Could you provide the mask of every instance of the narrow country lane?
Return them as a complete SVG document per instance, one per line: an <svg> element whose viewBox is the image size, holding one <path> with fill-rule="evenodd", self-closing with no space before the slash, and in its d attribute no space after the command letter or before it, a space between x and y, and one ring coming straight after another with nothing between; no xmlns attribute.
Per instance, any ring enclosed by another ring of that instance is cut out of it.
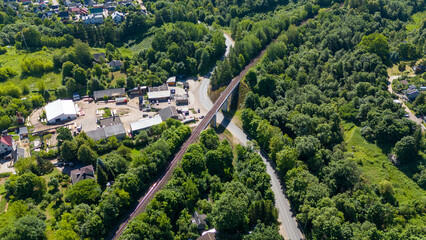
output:
<svg viewBox="0 0 426 240"><path fill-rule="evenodd" d="M416 123L420 125L423 132L426 130L424 125L423 124L423 120L420 118L416 117L414 113L408 108L404 102L404 100L403 95L399 94L394 92L392 88L392 84L394 80L402 76L400 75L396 75L398 76L393 76L389 77L388 81L389 81L388 87L388 91L392 94L393 94L397 95L399 100L401 101L402 105L409 117L409 119ZM409 77L412 77L416 75L414 75L409 75Z"/></svg>
<svg viewBox="0 0 426 240"><path fill-rule="evenodd" d="M267 173L271 178L271 183L275 198L275 204L278 210L279 214L278 218L281 223L280 228L280 233L287 239L295 240L304 239L304 236L298 226L298 224L292 211L289 201L283 192L283 188L276 172L267 158L266 153L259 153L266 166ZM223 125L234 136L240 141L242 145L246 146L249 140L248 137L241 128L240 128L227 118L219 111L217 114L217 122ZM210 81L206 76L201 83L199 90L198 96L203 106L206 110L210 110L212 108L213 104L208 96L208 92ZM226 57L229 52L232 41L227 35L225 35L227 44Z"/></svg>

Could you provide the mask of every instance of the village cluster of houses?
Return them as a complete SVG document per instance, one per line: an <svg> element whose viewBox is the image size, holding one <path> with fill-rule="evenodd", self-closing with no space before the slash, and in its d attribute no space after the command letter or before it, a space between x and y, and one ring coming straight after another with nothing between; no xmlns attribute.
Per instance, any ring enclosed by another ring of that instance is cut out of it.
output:
<svg viewBox="0 0 426 240"><path fill-rule="evenodd" d="M5 3L19 3L23 5L28 5L32 4L32 8L28 10L31 11L43 20L47 18L51 18L53 15L57 15L63 22L73 21L77 22L81 21L87 24L102 24L109 15L115 23L118 24L125 20L126 14L115 10L118 5L127 7L136 6L131 0L122 1L118 3L114 1L108 1L104 3L97 3L92 0L86 0L84 4L68 0L64 2L65 9L58 4L50 5L48 0L5 0ZM13 4L9 4L12 8ZM146 14L146 11L142 12Z"/></svg>

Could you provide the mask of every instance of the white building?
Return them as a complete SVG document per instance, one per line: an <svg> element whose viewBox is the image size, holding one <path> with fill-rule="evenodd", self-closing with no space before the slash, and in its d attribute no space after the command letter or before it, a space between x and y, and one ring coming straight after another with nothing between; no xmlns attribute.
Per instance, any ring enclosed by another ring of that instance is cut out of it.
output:
<svg viewBox="0 0 426 240"><path fill-rule="evenodd" d="M115 12L112 13L111 16L113 20L116 24L118 24L125 20L125 17L123 13L115 11Z"/></svg>
<svg viewBox="0 0 426 240"><path fill-rule="evenodd" d="M155 100L162 101L166 101L171 98L171 94L169 90L165 91L160 91L152 92L148 92L148 100L152 101Z"/></svg>
<svg viewBox="0 0 426 240"><path fill-rule="evenodd" d="M64 121L72 120L77 118L77 115L75 106L72 100L62 100L60 99L53 102L52 102L45 106L46 115L47 123L48 123L52 124L57 123Z"/></svg>
<svg viewBox="0 0 426 240"><path fill-rule="evenodd" d="M155 125L161 124L162 123L162 119L161 116L157 115L152 118L148 118L142 119L136 122L130 124L130 127L133 134L145 129L147 129Z"/></svg>
<svg viewBox="0 0 426 240"><path fill-rule="evenodd" d="M82 21L86 24L102 24L103 22L103 15L91 14L87 15L89 16L82 16Z"/></svg>
<svg viewBox="0 0 426 240"><path fill-rule="evenodd" d="M2 135L0 138L0 154L3 154L12 151L14 148L14 141L12 137L13 136L8 135L4 136Z"/></svg>

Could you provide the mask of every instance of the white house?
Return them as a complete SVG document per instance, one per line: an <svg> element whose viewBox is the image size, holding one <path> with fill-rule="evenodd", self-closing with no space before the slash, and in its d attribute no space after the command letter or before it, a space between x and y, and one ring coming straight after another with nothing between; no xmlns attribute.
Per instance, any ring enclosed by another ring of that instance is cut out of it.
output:
<svg viewBox="0 0 426 240"><path fill-rule="evenodd" d="M123 13L115 11L115 12L112 13L111 16L114 22L117 24L122 23L120 22L124 21L125 17Z"/></svg>
<svg viewBox="0 0 426 240"><path fill-rule="evenodd" d="M64 121L72 120L77 118L77 114L76 111L75 106L72 100L63 100L59 99L59 100L54 101L45 106L46 116L47 122L51 124L58 123Z"/></svg>
<svg viewBox="0 0 426 240"><path fill-rule="evenodd" d="M14 148L14 141L12 137L13 136L8 135L4 136L2 135L0 138L0 154L3 154L12 151Z"/></svg>
<svg viewBox="0 0 426 240"><path fill-rule="evenodd" d="M82 16L82 18L81 18L85 24L102 24L103 22L103 16L101 15L90 14L87 16Z"/></svg>

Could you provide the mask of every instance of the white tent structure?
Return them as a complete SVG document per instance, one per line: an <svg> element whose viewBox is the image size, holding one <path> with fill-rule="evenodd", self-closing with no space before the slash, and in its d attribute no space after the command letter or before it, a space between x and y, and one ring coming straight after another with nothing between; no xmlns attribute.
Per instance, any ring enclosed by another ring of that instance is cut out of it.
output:
<svg viewBox="0 0 426 240"><path fill-rule="evenodd" d="M51 124L72 120L77 118L77 114L76 111L75 106L72 100L63 100L59 99L46 105L45 107L47 123Z"/></svg>

